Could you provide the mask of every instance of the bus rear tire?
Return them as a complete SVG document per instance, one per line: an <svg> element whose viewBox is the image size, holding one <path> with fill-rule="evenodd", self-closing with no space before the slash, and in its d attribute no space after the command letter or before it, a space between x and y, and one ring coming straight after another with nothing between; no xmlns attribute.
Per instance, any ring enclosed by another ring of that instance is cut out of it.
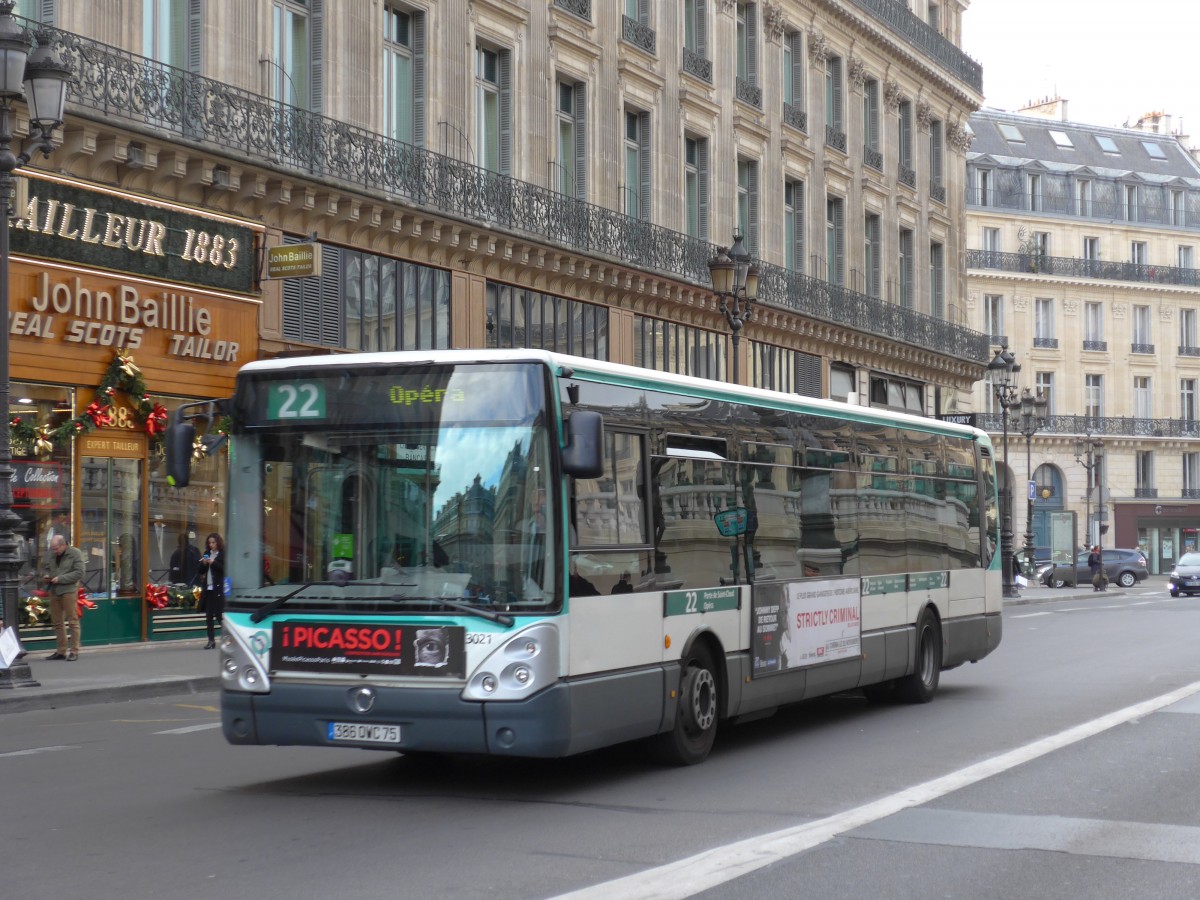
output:
<svg viewBox="0 0 1200 900"><path fill-rule="evenodd" d="M672 765L694 765L703 761L709 754L715 739L720 709L720 690L715 663L709 650L701 644L694 647L683 661L678 704L674 723L671 730L651 738L651 750L657 760Z"/></svg>
<svg viewBox="0 0 1200 900"><path fill-rule="evenodd" d="M916 636L917 648L914 673L896 680L895 689L897 698L907 703L926 703L932 700L939 684L942 656L942 646L940 630L936 617L929 609L925 609L918 620Z"/></svg>

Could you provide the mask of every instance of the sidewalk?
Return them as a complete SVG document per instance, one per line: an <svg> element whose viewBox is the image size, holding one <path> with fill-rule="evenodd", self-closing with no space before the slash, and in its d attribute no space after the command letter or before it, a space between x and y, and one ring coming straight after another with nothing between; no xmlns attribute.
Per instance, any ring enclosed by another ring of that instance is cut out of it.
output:
<svg viewBox="0 0 1200 900"><path fill-rule="evenodd" d="M204 650L204 639L196 640L83 647L77 661L46 660L49 650L30 651L25 659L38 686L0 689L0 714L163 696L212 692L219 688L218 650Z"/></svg>
<svg viewBox="0 0 1200 900"><path fill-rule="evenodd" d="M152 697L217 691L219 684L217 650L203 650L203 639L165 643L142 643L84 648L76 662L48 661L46 649L30 652L26 659L39 686L0 689L0 714ZM1098 596L1089 585L1057 589L1040 586L1022 589L1020 598L1005 601L1005 607L1062 601L1085 601L1122 596L1126 591L1112 585L1106 593Z"/></svg>

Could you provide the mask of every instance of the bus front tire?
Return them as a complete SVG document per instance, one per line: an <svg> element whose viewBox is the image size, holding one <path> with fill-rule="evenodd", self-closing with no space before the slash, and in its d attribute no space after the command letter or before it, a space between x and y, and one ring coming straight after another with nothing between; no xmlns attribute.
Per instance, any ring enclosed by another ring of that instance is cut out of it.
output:
<svg viewBox="0 0 1200 900"><path fill-rule="evenodd" d="M693 765L702 762L709 754L715 740L720 708L720 690L716 672L716 666L708 649L702 646L693 647L683 662L675 721L671 730L655 736L651 744L655 757L665 763L676 765Z"/></svg>
<svg viewBox="0 0 1200 900"><path fill-rule="evenodd" d="M895 687L897 698L907 703L926 703L932 700L938 686L942 659L942 646L940 630L936 616L927 608L918 619L916 636L917 648L914 673L896 680Z"/></svg>

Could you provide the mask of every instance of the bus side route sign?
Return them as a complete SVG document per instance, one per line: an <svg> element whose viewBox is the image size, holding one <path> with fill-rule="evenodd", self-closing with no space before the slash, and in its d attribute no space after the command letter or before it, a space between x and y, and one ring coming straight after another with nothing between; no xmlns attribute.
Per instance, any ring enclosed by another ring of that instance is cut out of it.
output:
<svg viewBox="0 0 1200 900"><path fill-rule="evenodd" d="M739 608L739 590L734 587L664 592L664 617L728 610Z"/></svg>

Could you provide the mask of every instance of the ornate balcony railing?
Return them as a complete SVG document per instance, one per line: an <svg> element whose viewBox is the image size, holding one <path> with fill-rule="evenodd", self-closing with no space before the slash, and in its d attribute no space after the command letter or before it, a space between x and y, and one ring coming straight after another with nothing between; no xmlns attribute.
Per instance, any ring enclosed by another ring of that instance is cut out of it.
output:
<svg viewBox="0 0 1200 900"><path fill-rule="evenodd" d="M940 180L931 180L929 192L931 199L945 205L947 192L945 187Z"/></svg>
<svg viewBox="0 0 1200 900"><path fill-rule="evenodd" d="M1034 196L1026 192L990 190L984 204L977 186L968 191L968 206L973 207L1064 215L1086 219L1123 222L1132 225L1142 224L1194 229L1200 225L1200 213L1193 207L1176 211L1156 186L1144 186L1142 190L1156 195L1154 201L1131 204L1124 200L1121 186L1126 183L1118 179L1090 178L1096 188L1092 199L1080 199L1075 193L1071 178L1065 175L1052 176L1039 168L1038 172L1044 179L1055 178L1059 183L1059 190L1045 190ZM997 167L996 172L1011 173L1023 180L1023 170L1018 167ZM968 166L968 180L975 182L974 163ZM1100 199L1108 194L1115 199Z"/></svg>
<svg viewBox="0 0 1200 900"><path fill-rule="evenodd" d="M1045 427L1039 429L1038 434L1053 435L1083 435L1090 433L1095 437L1200 438L1200 420L1188 419L1157 419L1130 417L1107 417L1064 415L1053 415L1048 417ZM977 417L977 426L990 433L1003 433L1002 413L980 413ZM1010 414L1009 419L1010 441L1014 432L1014 424L1018 417Z"/></svg>
<svg viewBox="0 0 1200 900"><path fill-rule="evenodd" d="M1182 489L1180 496L1186 499L1193 499L1200 498L1200 488L1186 487Z"/></svg>
<svg viewBox="0 0 1200 900"><path fill-rule="evenodd" d="M863 152L863 160L865 165L878 171L882 172L883 168L883 154L878 150L864 145Z"/></svg>
<svg viewBox="0 0 1200 900"><path fill-rule="evenodd" d="M1058 349L1059 345L1059 342L1057 338L1047 337L1035 337L1033 341L1033 346L1036 348L1047 349Z"/></svg>
<svg viewBox="0 0 1200 900"><path fill-rule="evenodd" d="M1108 348L1107 341L1088 340L1084 340L1082 344L1082 349L1086 351L1091 351L1106 352Z"/></svg>
<svg viewBox="0 0 1200 900"><path fill-rule="evenodd" d="M1200 347L1179 345L1178 350L1178 355L1188 357L1200 357Z"/></svg>
<svg viewBox="0 0 1200 900"><path fill-rule="evenodd" d="M627 16L622 15L622 39L652 55L656 54L656 34L654 30Z"/></svg>
<svg viewBox="0 0 1200 900"><path fill-rule="evenodd" d="M1195 269L1048 256L1036 254L975 250L967 250L967 268L993 269L1014 272L1023 272L1114 281L1142 282L1200 287L1200 270Z"/></svg>
<svg viewBox="0 0 1200 900"><path fill-rule="evenodd" d="M118 124L133 131L220 153L288 177L300 175L372 193L389 202L435 211L442 215L705 286L711 284L708 263L715 253L714 245L542 187L499 174L314 113L276 103L260 95L180 70L69 32L51 32L77 76L69 97L72 115ZM977 363L985 363L992 357L985 336L974 330L760 262L760 302Z"/></svg>
<svg viewBox="0 0 1200 900"><path fill-rule="evenodd" d="M791 104L783 103L783 124L802 132L807 133L807 112Z"/></svg>
<svg viewBox="0 0 1200 900"><path fill-rule="evenodd" d="M689 48L683 47L682 67L683 71L696 77L710 84L712 83L712 61L702 56Z"/></svg>
<svg viewBox="0 0 1200 900"><path fill-rule="evenodd" d="M1152 499L1158 497L1158 489L1151 487L1135 487L1134 492L1134 498Z"/></svg>
<svg viewBox="0 0 1200 900"><path fill-rule="evenodd" d="M743 102L760 109L762 108L762 88L751 81L740 76L735 79L735 91L736 99Z"/></svg>
<svg viewBox="0 0 1200 900"><path fill-rule="evenodd" d="M553 5L590 22L591 20L591 0L553 0Z"/></svg>
<svg viewBox="0 0 1200 900"><path fill-rule="evenodd" d="M1139 343L1131 343L1131 353L1142 354L1154 354L1155 350L1155 344Z"/></svg>
<svg viewBox="0 0 1200 900"><path fill-rule="evenodd" d="M916 171L910 167L900 164L898 167L898 181L902 184L914 189L916 188Z"/></svg>
<svg viewBox="0 0 1200 900"><path fill-rule="evenodd" d="M982 67L956 46L895 0L852 0L853 4L867 11L907 40L915 47L923 52L949 73L963 81L976 92L982 92Z"/></svg>
<svg viewBox="0 0 1200 900"><path fill-rule="evenodd" d="M826 125L825 144L830 147L845 153L847 150L847 133L832 126Z"/></svg>

